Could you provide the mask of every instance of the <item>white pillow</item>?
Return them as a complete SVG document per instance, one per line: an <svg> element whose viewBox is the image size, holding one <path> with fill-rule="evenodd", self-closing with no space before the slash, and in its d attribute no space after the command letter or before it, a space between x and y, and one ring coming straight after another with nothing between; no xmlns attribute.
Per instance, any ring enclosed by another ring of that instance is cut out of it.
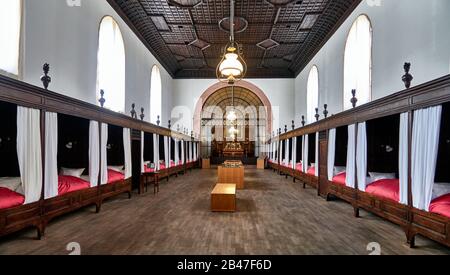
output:
<svg viewBox="0 0 450 275"><path fill-rule="evenodd" d="M370 178L371 178L371 182L380 181L378 180L392 179L396 179L396 174L394 173L385 173L369 172Z"/></svg>
<svg viewBox="0 0 450 275"><path fill-rule="evenodd" d="M6 188L12 191L19 193L23 193L22 189L21 184L21 178L19 177L2 177L4 178L0 178L0 187ZM18 191L22 191L22 192L18 192Z"/></svg>
<svg viewBox="0 0 450 275"><path fill-rule="evenodd" d="M123 172L124 168L124 166L122 165L120 166L108 166L108 169L118 172L121 172L119 173Z"/></svg>
<svg viewBox="0 0 450 275"><path fill-rule="evenodd" d="M311 167L315 167L317 165L315 163L311 163Z"/></svg>
<svg viewBox="0 0 450 275"><path fill-rule="evenodd" d="M60 175L71 176L80 178L83 173L85 169L85 168L74 169L61 167L61 170Z"/></svg>
<svg viewBox="0 0 450 275"><path fill-rule="evenodd" d="M346 172L346 167L344 166L335 166L333 171L334 173L334 175L336 175L340 174L344 172Z"/></svg>
<svg viewBox="0 0 450 275"><path fill-rule="evenodd" d="M434 183L433 188L432 196L432 200L433 200L440 197L450 193L450 183Z"/></svg>

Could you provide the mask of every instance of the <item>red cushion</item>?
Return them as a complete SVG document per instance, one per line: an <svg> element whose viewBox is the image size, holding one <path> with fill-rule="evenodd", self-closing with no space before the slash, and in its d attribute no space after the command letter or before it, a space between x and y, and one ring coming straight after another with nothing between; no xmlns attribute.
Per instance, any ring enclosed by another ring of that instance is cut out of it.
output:
<svg viewBox="0 0 450 275"><path fill-rule="evenodd" d="M90 188L90 183L80 178L71 176L60 176L62 175L58 176L58 195L62 195L67 193L76 191L84 189Z"/></svg>
<svg viewBox="0 0 450 275"><path fill-rule="evenodd" d="M382 198L384 198L397 202L399 202L399 179L386 179L382 180L376 181L370 184L366 187L366 192Z"/></svg>
<svg viewBox="0 0 450 275"><path fill-rule="evenodd" d="M344 173L341 173L333 177L332 182L336 184L342 185L346 185L346 172L342 172Z"/></svg>
<svg viewBox="0 0 450 275"><path fill-rule="evenodd" d="M12 208L13 207L19 206L23 204L25 200L25 198L23 195L6 188L0 187L0 209Z"/></svg>
<svg viewBox="0 0 450 275"><path fill-rule="evenodd" d="M315 167L311 167L307 170L307 174L315 176Z"/></svg>
<svg viewBox="0 0 450 275"><path fill-rule="evenodd" d="M108 184L123 180L125 179L124 174L114 170L108 169Z"/></svg>
<svg viewBox="0 0 450 275"><path fill-rule="evenodd" d="M450 194L446 194L446 195L439 197L433 200L430 205L429 210L430 212L442 215L450 218Z"/></svg>
<svg viewBox="0 0 450 275"><path fill-rule="evenodd" d="M154 172L156 170L154 168L150 168L146 166L145 167L144 171L148 173Z"/></svg>
<svg viewBox="0 0 450 275"><path fill-rule="evenodd" d="M303 164L300 163L296 164L296 170L301 171L303 171L302 166L302 165Z"/></svg>
<svg viewBox="0 0 450 275"><path fill-rule="evenodd" d="M166 168L165 164L160 164L160 170L162 170L166 169Z"/></svg>

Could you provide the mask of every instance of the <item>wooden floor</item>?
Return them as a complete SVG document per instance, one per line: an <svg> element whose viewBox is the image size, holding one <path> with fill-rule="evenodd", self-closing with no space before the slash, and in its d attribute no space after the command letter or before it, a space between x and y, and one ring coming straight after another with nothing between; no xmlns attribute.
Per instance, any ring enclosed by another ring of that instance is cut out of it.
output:
<svg viewBox="0 0 450 275"><path fill-rule="evenodd" d="M450 254L450 250L436 243L420 238L416 241L419 248L411 249L405 244L404 234L399 227L364 212L361 219L352 218L353 210L350 205L339 201L327 202L317 196L315 190L309 189L304 190L299 183L294 184L291 178L287 180L270 171L246 170L246 190L238 190L237 203L238 213L210 213L210 192L213 188L217 175L216 169L192 171L186 176L177 177L162 183L160 193L155 196L150 192L142 196L135 195L130 201L124 196L105 203L100 214L94 214L94 208L87 208L54 221L47 228L47 236L41 241L33 240L36 231L28 230L0 239L0 254L68 254L66 247L69 242L79 242L82 254L368 254L367 245L372 242L378 242L381 246L382 254Z"/></svg>

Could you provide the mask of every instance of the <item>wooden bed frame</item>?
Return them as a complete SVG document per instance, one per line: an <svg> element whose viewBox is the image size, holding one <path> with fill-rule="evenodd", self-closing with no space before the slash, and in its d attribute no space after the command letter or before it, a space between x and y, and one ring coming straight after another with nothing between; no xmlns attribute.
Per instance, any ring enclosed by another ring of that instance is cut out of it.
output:
<svg viewBox="0 0 450 275"><path fill-rule="evenodd" d="M351 188L333 183L328 180L326 175L327 167L328 130L374 119L408 112L411 118L415 110L450 102L450 74L429 82L401 91L363 105L326 118L317 122L277 136L273 140L283 140L308 134L319 132L319 160L320 164L318 186L318 194L328 199L334 196L350 203L354 207L354 216L359 217L359 209L363 209L398 225L405 231L406 241L412 248L415 244L415 236L420 235L431 239L445 245L450 246L450 218L416 209L411 205L412 195L409 190L409 206L360 191L355 188ZM311 183L311 178L299 171L295 171L295 177L305 183ZM409 127L409 144L411 144L412 121L410 118ZM273 164L268 166L279 171L281 169ZM411 190L411 183L409 179L409 186Z"/></svg>
<svg viewBox="0 0 450 275"><path fill-rule="evenodd" d="M156 134L175 137L181 140L191 140L191 137L165 128L142 121L144 117L143 113L139 121L132 105L132 117L117 113L104 108L75 99L4 76L0 75L0 100L25 107L41 110L41 136L45 137L45 112L53 112L87 119L131 129L138 132L143 131ZM72 192L53 198L44 200L42 194L40 200L34 203L0 210L0 237L28 228L33 227L37 229L37 237L41 238L45 233L46 226L54 218L90 205L96 206L96 212L100 211L103 201L110 198L126 192L130 196L132 192L132 178L114 183ZM180 169L173 169L172 174L182 171L184 167ZM42 152L45 152L45 142L42 140Z"/></svg>

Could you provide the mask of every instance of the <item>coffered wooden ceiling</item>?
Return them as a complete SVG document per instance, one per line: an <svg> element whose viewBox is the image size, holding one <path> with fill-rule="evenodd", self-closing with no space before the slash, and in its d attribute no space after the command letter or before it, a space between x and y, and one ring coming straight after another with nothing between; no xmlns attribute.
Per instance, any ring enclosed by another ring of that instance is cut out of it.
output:
<svg viewBox="0 0 450 275"><path fill-rule="evenodd" d="M294 78L305 66L334 32L362 0L235 0L235 25L237 29L236 41L243 45L244 58L248 65L247 78ZM122 17L174 78L215 78L215 69L220 60L225 45L230 38L227 31L229 24L230 0L107 0ZM218 25L222 21L222 28Z"/></svg>

